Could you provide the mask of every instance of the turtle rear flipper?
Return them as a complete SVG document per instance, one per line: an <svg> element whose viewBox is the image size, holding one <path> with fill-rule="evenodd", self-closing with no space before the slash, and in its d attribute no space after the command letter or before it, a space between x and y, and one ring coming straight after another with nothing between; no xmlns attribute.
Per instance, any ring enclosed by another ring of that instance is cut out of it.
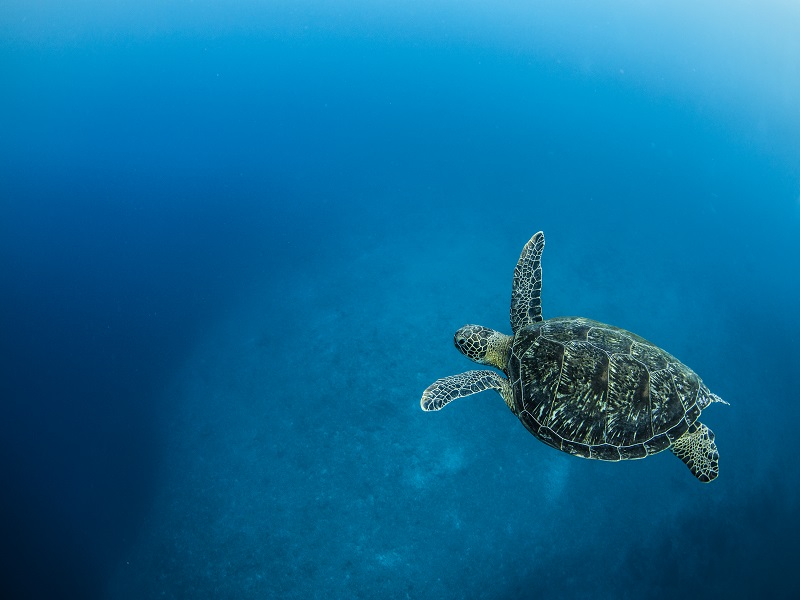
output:
<svg viewBox="0 0 800 600"><path fill-rule="evenodd" d="M422 409L426 411L434 411L439 410L453 400L490 389L495 389L511 408L513 399L510 385L507 379L493 371L479 371L475 370L439 379L429 386L423 393L420 404Z"/></svg>
<svg viewBox="0 0 800 600"><path fill-rule="evenodd" d="M692 473L702 482L710 482L718 476L718 468L719 454L714 441L715 437L713 432L704 424L696 422L672 445L672 452L685 463Z"/></svg>

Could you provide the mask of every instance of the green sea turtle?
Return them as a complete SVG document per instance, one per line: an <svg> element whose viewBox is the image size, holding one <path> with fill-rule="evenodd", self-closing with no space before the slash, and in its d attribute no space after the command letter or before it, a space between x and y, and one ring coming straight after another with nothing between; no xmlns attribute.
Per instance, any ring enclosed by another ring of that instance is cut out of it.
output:
<svg viewBox="0 0 800 600"><path fill-rule="evenodd" d="M622 329L581 317L561 317L543 320L541 308L541 255L545 244L543 232L537 232L524 247L514 272L510 316L513 335L509 336L482 326L467 325L455 332L454 343L460 351L475 362L500 369L506 377L489 370L471 371L437 380L423 392L421 406L424 411L439 410L453 400L489 389L497 390L511 410L534 436L552 447L581 457L611 461L642 458L670 448L702 483L717 478L719 457L712 430L698 421L701 411L714 402L727 403L711 392L695 373L672 356L639 336Z"/></svg>

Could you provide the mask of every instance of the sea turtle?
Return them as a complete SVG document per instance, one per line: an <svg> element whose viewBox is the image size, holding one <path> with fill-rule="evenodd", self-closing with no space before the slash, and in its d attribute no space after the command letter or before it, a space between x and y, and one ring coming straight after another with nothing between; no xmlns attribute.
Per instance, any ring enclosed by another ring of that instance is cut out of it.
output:
<svg viewBox="0 0 800 600"><path fill-rule="evenodd" d="M475 362L500 369L507 377L490 370L471 371L437 380L422 395L421 406L424 411L439 410L453 400L489 389L497 390L511 410L534 436L552 447L580 457L612 461L643 458L669 448L701 482L709 482L717 477L719 456L712 431L698 420L701 411L715 401L728 404L711 392L694 372L669 354L639 336L622 329L581 317L561 317L543 320L541 308L541 256L545 242L543 233L538 231L524 247L514 272L510 316L513 335L509 336L482 326L466 325L455 333L454 342L459 351Z"/></svg>

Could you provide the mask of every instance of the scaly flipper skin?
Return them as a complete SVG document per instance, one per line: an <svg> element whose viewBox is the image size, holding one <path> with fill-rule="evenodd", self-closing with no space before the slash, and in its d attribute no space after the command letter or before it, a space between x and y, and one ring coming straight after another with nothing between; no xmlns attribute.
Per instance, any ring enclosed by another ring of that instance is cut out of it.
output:
<svg viewBox="0 0 800 600"><path fill-rule="evenodd" d="M544 233L539 230L527 243L524 247L514 271L510 316L512 330L515 334L522 328L535 322L542 321L541 296L542 273L541 266L541 257L545 244Z"/></svg>
<svg viewBox="0 0 800 600"><path fill-rule="evenodd" d="M510 386L507 380L499 374L493 371L470 371L437 380L424 391L420 403L423 411L434 411L439 410L453 400L489 389L495 389L511 407L512 395Z"/></svg>
<svg viewBox="0 0 800 600"><path fill-rule="evenodd" d="M698 421L693 424L686 433L677 440L671 448L674 454L683 461L694 475L702 482L710 482L718 476L719 468L719 455L714 441L715 437L713 432L705 425Z"/></svg>

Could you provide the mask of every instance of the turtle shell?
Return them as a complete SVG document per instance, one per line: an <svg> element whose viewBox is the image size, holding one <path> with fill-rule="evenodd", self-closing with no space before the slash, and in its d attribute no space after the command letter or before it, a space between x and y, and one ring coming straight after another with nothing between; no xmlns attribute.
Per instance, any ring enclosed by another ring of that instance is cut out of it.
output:
<svg viewBox="0 0 800 600"><path fill-rule="evenodd" d="M633 333L588 319L567 317L551 319L526 326L515 335L507 371L513 386L514 411L529 431L544 442L565 452L583 457L614 461L644 457L665 450L696 421L703 407L708 404L710 392L695 373L669 354Z"/></svg>

